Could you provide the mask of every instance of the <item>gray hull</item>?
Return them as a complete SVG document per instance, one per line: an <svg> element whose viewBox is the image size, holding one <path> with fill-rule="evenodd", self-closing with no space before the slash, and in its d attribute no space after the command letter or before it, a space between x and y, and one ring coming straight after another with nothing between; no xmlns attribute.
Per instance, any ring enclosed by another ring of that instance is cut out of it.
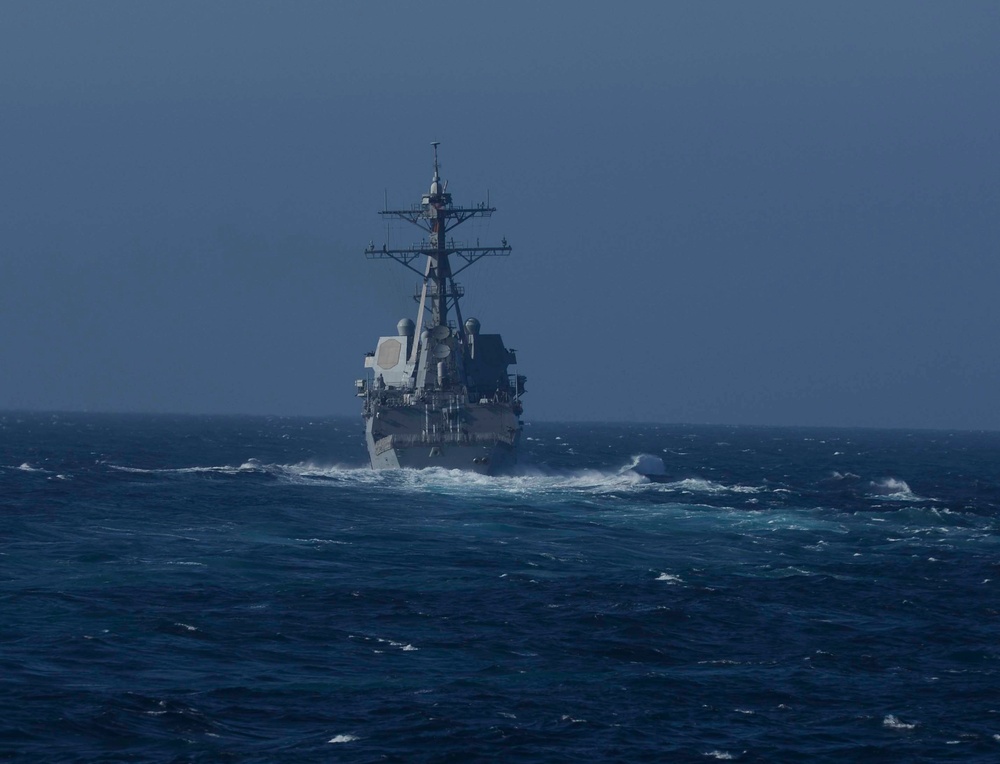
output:
<svg viewBox="0 0 1000 764"><path fill-rule="evenodd" d="M377 249L372 241L364 252L367 259L392 259L422 277L415 297L419 305L415 322L407 317L397 323L395 335L380 336L375 349L365 355L366 378L355 380L356 395L364 399L363 413L370 463L374 469L425 469L434 467L493 475L510 471L517 461L525 377L516 373L516 351L506 348L500 335L482 331L478 318L463 319L459 303L465 291L453 277L483 257L507 256L511 249L504 237L499 245L465 246L448 233L466 220L489 218L495 210L487 204L457 207L440 176L437 155L438 142L434 142L434 174L429 191L422 195L420 205L381 211L382 216L402 220L422 229L426 238L408 247ZM412 261L426 256L425 268L417 268ZM462 261L457 270L452 270L451 258Z"/></svg>
<svg viewBox="0 0 1000 764"><path fill-rule="evenodd" d="M420 409L407 407L383 409L367 420L366 439L371 464L374 469L421 469L435 467L446 469L459 469L489 475L501 474L511 471L516 464L521 429L516 417L507 405L471 406L466 411L467 423L464 432L428 433L415 425L424 415Z"/></svg>
<svg viewBox="0 0 1000 764"><path fill-rule="evenodd" d="M517 462L515 449L506 444L497 444L493 446L471 445L445 445L439 446L423 445L389 448L370 458L373 469L422 469L434 467L451 470L458 469L486 475L493 475L509 473Z"/></svg>

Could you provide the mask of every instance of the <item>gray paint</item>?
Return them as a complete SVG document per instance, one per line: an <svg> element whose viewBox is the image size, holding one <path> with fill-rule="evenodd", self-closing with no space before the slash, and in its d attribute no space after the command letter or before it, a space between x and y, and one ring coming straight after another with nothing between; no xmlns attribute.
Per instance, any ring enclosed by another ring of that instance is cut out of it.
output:
<svg viewBox="0 0 1000 764"><path fill-rule="evenodd" d="M416 323L400 320L397 325L406 335L380 338L376 350L364 358L370 377L358 383L358 393L362 398L370 463L376 469L443 467L498 475L514 466L522 430L520 397L524 391L523 376L508 374L508 364L517 363L513 352L505 348L499 334L480 334L480 323L475 317L463 322L460 303L465 291L453 276L466 268L451 266L457 260L469 267L485 257L506 255L511 251L505 237L500 246L468 246L455 240L453 231L465 222L490 217L495 210L485 204L466 207L454 204L439 173L438 142L434 142L434 170L429 192L422 196L420 205L381 212L384 217L403 219L430 234L421 243L402 248L368 246L365 253L369 259L392 260L422 276ZM422 257L427 259L422 269L412 264Z"/></svg>

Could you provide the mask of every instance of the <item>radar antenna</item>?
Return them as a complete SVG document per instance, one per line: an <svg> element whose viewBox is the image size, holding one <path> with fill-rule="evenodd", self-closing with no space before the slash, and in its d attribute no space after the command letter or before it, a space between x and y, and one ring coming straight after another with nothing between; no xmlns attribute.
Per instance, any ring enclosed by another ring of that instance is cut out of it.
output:
<svg viewBox="0 0 1000 764"><path fill-rule="evenodd" d="M456 275L482 258L490 256L508 256L512 250L505 237L499 246L480 246L478 239L475 246L469 246L446 235L469 218L489 218L496 210L486 202L470 207L453 206L451 194L447 192L447 183L442 183L439 170L438 147L441 141L432 141L434 156L434 173L429 192L422 196L421 203L412 205L407 209L382 209L379 214L384 218L399 218L427 231L427 237L409 247L391 248L384 244L378 249L372 242L365 251L367 259L392 259L418 274L422 280L422 287L417 298L421 306L417 317L416 334L418 341L414 343L409 363L414 363L418 359L421 333L425 310L429 313L430 328L447 325L450 311L454 310L458 327L462 326L462 318L459 302L464 290L453 280ZM413 261L422 256L427 257L425 270L414 267ZM465 263L453 271L450 259L453 255L462 259ZM458 331L455 339L460 346L465 344L464 332Z"/></svg>

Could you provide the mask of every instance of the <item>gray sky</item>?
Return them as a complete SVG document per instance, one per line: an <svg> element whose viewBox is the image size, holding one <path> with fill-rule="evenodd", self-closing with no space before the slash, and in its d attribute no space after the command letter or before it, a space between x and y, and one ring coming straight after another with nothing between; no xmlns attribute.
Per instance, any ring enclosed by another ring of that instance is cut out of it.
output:
<svg viewBox="0 0 1000 764"><path fill-rule="evenodd" d="M464 310L515 347L528 382L526 420L585 419L792 425L846 425L1000 429L1000 97L1000 5L994 2L721 3L605 2L278 3L128 2L5 2L0 38L0 408L353 415L364 353L414 310L412 274L391 262L366 262L363 247L386 236L378 211L386 190L391 204L415 203L431 181L431 140L441 140L442 171L457 202L491 201L499 210L490 223L464 234L494 241L506 235L515 252L466 270ZM392 240L407 244L417 233L394 228Z"/></svg>

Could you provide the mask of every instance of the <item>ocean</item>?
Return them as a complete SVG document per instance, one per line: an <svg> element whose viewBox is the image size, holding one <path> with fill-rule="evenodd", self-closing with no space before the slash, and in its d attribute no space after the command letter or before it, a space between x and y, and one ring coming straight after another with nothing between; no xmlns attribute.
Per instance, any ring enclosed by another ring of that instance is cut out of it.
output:
<svg viewBox="0 0 1000 764"><path fill-rule="evenodd" d="M0 415L0 759L31 762L690 762L999 761L1000 750L1000 433L619 424L527 424L519 474L494 478L442 471L375 473L366 468L361 419L7 413ZM650 479L628 469L639 461L660 474Z"/></svg>

